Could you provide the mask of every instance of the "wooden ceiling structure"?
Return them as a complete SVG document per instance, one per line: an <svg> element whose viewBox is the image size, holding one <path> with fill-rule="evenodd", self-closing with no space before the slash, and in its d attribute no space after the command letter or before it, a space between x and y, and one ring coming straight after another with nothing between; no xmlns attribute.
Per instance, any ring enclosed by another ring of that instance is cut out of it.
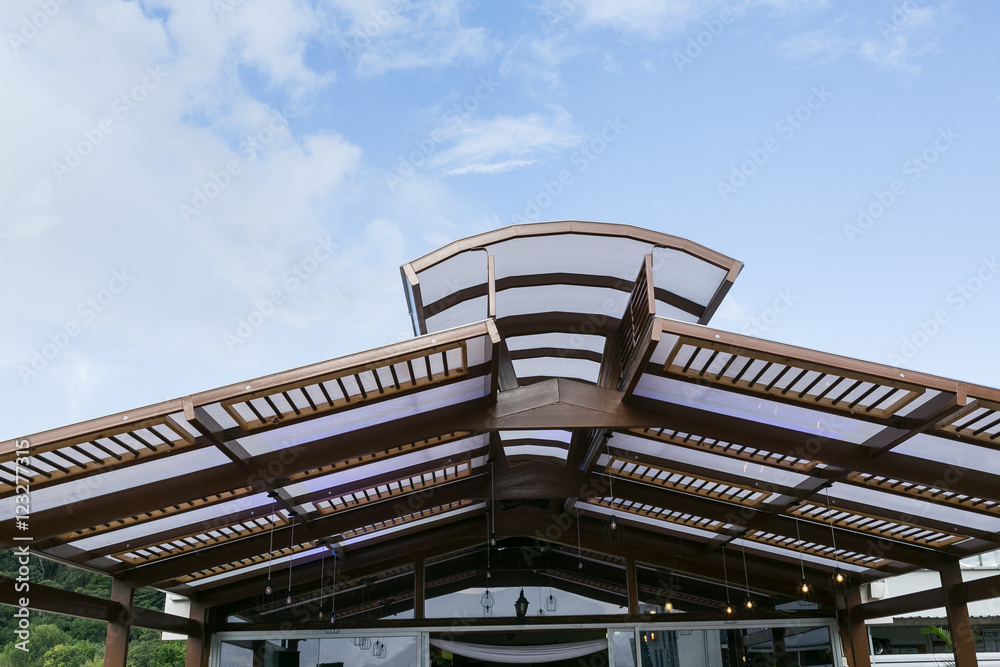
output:
<svg viewBox="0 0 1000 667"><path fill-rule="evenodd" d="M966 602L998 596L1000 580L962 583L958 560L1000 547L1000 390L716 330L707 326L743 264L684 239L621 224L561 222L513 226L458 241L401 268L416 338L395 344L22 438L0 446L0 548L28 547L39 556L105 573L115 581L110 601L31 585L31 608L109 621L105 665L123 665L130 625L188 634L188 665L207 664L207 636L240 620L239 628L324 627L316 613L336 602L340 623L409 610L423 624L425 600L483 584L489 533L496 535L494 586L557 579L559 588L624 607L623 618L639 618L642 600L668 601L689 618L723 619L726 605L750 593L762 618L785 613L803 577L811 585L810 600L838 618L851 667L868 667L864 619L944 605L954 630L958 667L976 664ZM862 602L862 584L919 568L939 570L942 588L880 602ZM191 598L189 619L132 606L133 590L147 585ZM30 487L30 516L15 516L21 485ZM12 579L1 582L0 603L19 604ZM335 597L329 570L335 560L338 580ZM271 578L278 595L261 594Z"/></svg>

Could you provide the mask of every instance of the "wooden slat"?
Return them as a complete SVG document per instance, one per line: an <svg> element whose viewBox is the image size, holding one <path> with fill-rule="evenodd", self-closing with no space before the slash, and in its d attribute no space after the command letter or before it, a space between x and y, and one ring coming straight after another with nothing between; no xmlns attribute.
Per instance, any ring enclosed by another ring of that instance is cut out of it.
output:
<svg viewBox="0 0 1000 667"><path fill-rule="evenodd" d="M468 371L467 343L463 340L424 350L317 376L305 378L295 382L250 392L221 401L222 406L244 431L251 431L278 423L289 423L297 420L333 412L351 404L372 400L377 397L409 392L438 383L454 375L461 375ZM297 389L305 392L307 387L315 387L318 392L325 382L336 382L343 395L324 404L314 404L310 407L297 407L289 396L289 392ZM412 361L422 359L427 370L427 375L419 378L410 377L410 383L383 387L377 371L398 364L407 363L409 369L413 369ZM453 350L460 350L460 364L456 367L449 366L446 355ZM444 370L440 373L432 373L430 359L441 356ZM237 407L244 406L255 414L254 420L247 420ZM366 389L363 382L368 376L376 386L372 389ZM289 404L288 409L280 408L275 401L279 397ZM355 385L361 394L351 393L346 385ZM262 398L266 405L259 403Z"/></svg>
<svg viewBox="0 0 1000 667"><path fill-rule="evenodd" d="M702 340L689 336L680 336L663 367L664 373L670 376L689 378L730 389L736 388L809 407L820 405L847 413L857 412L881 418L889 417L923 394L925 389L918 385L899 380L886 379L875 375L846 370L792 357L739 347L719 341ZM705 361L710 358L729 366L733 360L729 357L739 357L742 361L734 367L742 369L739 374L726 374L710 371L711 364ZM745 359L749 359L761 367L750 380L740 376L746 368ZM795 387L803 381L809 370L827 378L822 382L815 382L816 378L810 379L802 390ZM764 370L770 367L776 374L764 385ZM899 394L886 404L886 399L892 393ZM862 396L867 396L867 402L862 402Z"/></svg>
<svg viewBox="0 0 1000 667"><path fill-rule="evenodd" d="M637 463L616 457L611 459L604 470L609 474L682 492L752 507L757 506L773 494L749 486L736 484L706 477L698 477L682 472L663 467Z"/></svg>

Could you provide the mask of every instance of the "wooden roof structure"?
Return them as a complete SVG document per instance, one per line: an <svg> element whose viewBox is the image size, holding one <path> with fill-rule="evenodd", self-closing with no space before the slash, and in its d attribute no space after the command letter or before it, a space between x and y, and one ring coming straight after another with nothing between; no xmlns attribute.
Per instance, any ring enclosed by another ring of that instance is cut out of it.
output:
<svg viewBox="0 0 1000 667"><path fill-rule="evenodd" d="M194 600L190 620L133 609L127 622L202 637L206 610L219 628L233 616L264 627L294 612L309 620L334 592L319 582L335 551L339 580L335 603L343 620L379 605L385 614L423 607L425 599L480 583L490 532L508 549L495 555L498 574L524 570L637 613L640 596L658 596L691 613L719 614L742 577L764 611L793 599L803 573L816 603L831 610L852 600L859 618L886 610L859 604L858 585L920 567L954 573L959 558L1000 548L1000 390L712 329L708 325L743 264L685 239L624 225L573 221L512 226L452 243L401 268L416 338L19 439L0 446L0 548L28 545L34 554L106 573L116 581L111 602L36 587L35 607L117 622L135 587L153 586ZM31 486L31 512L24 531L15 516L19 483ZM292 603L260 594L271 575L282 593L289 572ZM979 599L1000 581L973 591L955 582L964 600ZM610 518L623 527L624 540L608 538ZM680 578L681 586L662 587L657 572ZM901 604L941 602L940 591ZM849 577L848 589L832 581L837 570ZM15 603L7 580L0 602Z"/></svg>

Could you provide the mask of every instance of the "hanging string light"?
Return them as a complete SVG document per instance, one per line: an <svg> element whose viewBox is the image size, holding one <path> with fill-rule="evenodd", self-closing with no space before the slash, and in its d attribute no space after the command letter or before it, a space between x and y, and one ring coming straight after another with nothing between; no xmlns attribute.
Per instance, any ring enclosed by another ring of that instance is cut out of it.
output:
<svg viewBox="0 0 1000 667"><path fill-rule="evenodd" d="M495 463L492 457L489 461L490 466L491 497L489 514L490 516L490 526L489 543L490 547L496 547L497 543L497 538L495 530Z"/></svg>
<svg viewBox="0 0 1000 667"><path fill-rule="evenodd" d="M800 538L799 525L799 520L796 516L795 520L796 534L796 543L799 548L800 572L801 578L797 588L798 593L803 596L807 596L810 592L810 586L805 576L804 567L804 559L803 554L804 544Z"/></svg>
<svg viewBox="0 0 1000 667"><path fill-rule="evenodd" d="M319 602L318 617L321 621L324 617L323 608L323 593L324 571L326 552L325 547L321 559L321 576L319 582L319 590L318 594ZM325 542L321 541L321 544L325 546Z"/></svg>
<svg viewBox="0 0 1000 667"><path fill-rule="evenodd" d="M273 589L271 577L271 570L273 558L273 540L275 524L274 515L274 505L275 501L272 495L272 501L271 510L268 516L270 524L270 542L268 558L268 574L264 589L265 596L269 596L273 593Z"/></svg>
<svg viewBox="0 0 1000 667"><path fill-rule="evenodd" d="M748 576L745 553L745 538L741 540L743 565L745 577L745 590L746 596L743 605L747 610L753 610L755 606L755 603L750 594Z"/></svg>
<svg viewBox="0 0 1000 667"><path fill-rule="evenodd" d="M552 592L551 581L551 576L548 577L549 587L549 594L547 598L545 598L544 607L545 611L552 613L558 610L558 603L555 597Z"/></svg>
<svg viewBox="0 0 1000 667"><path fill-rule="evenodd" d="M829 494L829 486L825 489L831 534L832 546L834 550L834 558L836 566L834 577L834 581L838 584L842 584L846 582L846 577L839 566L838 553L835 538L835 532L833 522L833 516Z"/></svg>
<svg viewBox="0 0 1000 667"><path fill-rule="evenodd" d="M292 601L292 554L294 547L294 524L295 514L290 514L291 524L291 530L290 551L289 560L288 583L288 587L285 600L285 605L290 605Z"/></svg>
<svg viewBox="0 0 1000 667"><path fill-rule="evenodd" d="M486 589L481 598L481 605L483 609L483 616L488 617L492 616L492 610L496 600L490 591L491 575L491 548L490 541L488 538L486 549L487 558L486 577ZM487 529L489 535L491 526L488 515Z"/></svg>
<svg viewBox="0 0 1000 667"><path fill-rule="evenodd" d="M337 623L338 615L335 606L335 599L337 588L337 573L338 555L336 551L332 549L333 560L334 558L333 567L333 577L331 595L331 610L329 620L331 624Z"/></svg>
<svg viewBox="0 0 1000 667"><path fill-rule="evenodd" d="M616 497L613 488L613 482L614 474L612 470L609 476L609 492L611 496L611 515L609 520L605 527L604 534L605 541L609 544L616 545L621 545L624 541L624 529L618 523L615 514ZM609 430L604 432L606 451L609 467L613 467L613 458L610 451L610 440L613 436L613 432Z"/></svg>
<svg viewBox="0 0 1000 667"><path fill-rule="evenodd" d="M730 590L728 580L725 552L725 547L723 544L722 549L722 560L723 564L727 607L726 605L725 613L729 616L734 615L735 611L731 603Z"/></svg>
<svg viewBox="0 0 1000 667"><path fill-rule="evenodd" d="M577 567L582 570L583 568L582 552L581 539L580 527L581 509L578 507L576 507L576 522L578 542L578 562Z"/></svg>

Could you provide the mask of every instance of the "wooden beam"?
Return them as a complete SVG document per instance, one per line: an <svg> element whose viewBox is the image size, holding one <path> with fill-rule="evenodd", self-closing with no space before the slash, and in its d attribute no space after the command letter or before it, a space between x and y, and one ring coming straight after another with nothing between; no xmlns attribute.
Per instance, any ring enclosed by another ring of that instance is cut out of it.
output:
<svg viewBox="0 0 1000 667"><path fill-rule="evenodd" d="M425 587L425 568L424 560L421 558L416 560L414 567L415 580L414 583L414 608L413 610L414 618L419 620L424 619Z"/></svg>
<svg viewBox="0 0 1000 667"><path fill-rule="evenodd" d="M853 613L863 620L893 616L945 606L944 594L940 588L931 589L879 600L875 600L855 606Z"/></svg>
<svg viewBox="0 0 1000 667"><path fill-rule="evenodd" d="M997 598L1000 598L1000 574L987 577L963 582L958 588L960 599L966 602L971 602Z"/></svg>
<svg viewBox="0 0 1000 667"><path fill-rule="evenodd" d="M198 631L197 635L189 635L186 642L185 661L184 667L202 667L203 663L207 663L209 642L205 628L205 607L195 600L191 600L189 610L189 620L197 626Z"/></svg>
<svg viewBox="0 0 1000 667"><path fill-rule="evenodd" d="M639 614L638 587L636 565L634 558L626 558L626 573L628 604L628 609L630 614Z"/></svg>
<svg viewBox="0 0 1000 667"><path fill-rule="evenodd" d="M868 630L863 617L855 611L861 606L861 592L859 586L852 586L847 591L847 611L848 643L843 647L846 654L849 650L851 657L850 661L851 667L871 667L871 656L869 648Z"/></svg>
<svg viewBox="0 0 1000 667"><path fill-rule="evenodd" d="M113 579L111 595L111 601L119 605L121 612L117 617L109 620L107 628L104 657L104 667L126 667L130 626L129 622L131 614L134 590L132 587L118 579Z"/></svg>
<svg viewBox="0 0 1000 667"><path fill-rule="evenodd" d="M978 663L972 626L967 604L961 597L962 576L961 567L958 560L939 568L939 572L955 660L956 667L978 667Z"/></svg>

